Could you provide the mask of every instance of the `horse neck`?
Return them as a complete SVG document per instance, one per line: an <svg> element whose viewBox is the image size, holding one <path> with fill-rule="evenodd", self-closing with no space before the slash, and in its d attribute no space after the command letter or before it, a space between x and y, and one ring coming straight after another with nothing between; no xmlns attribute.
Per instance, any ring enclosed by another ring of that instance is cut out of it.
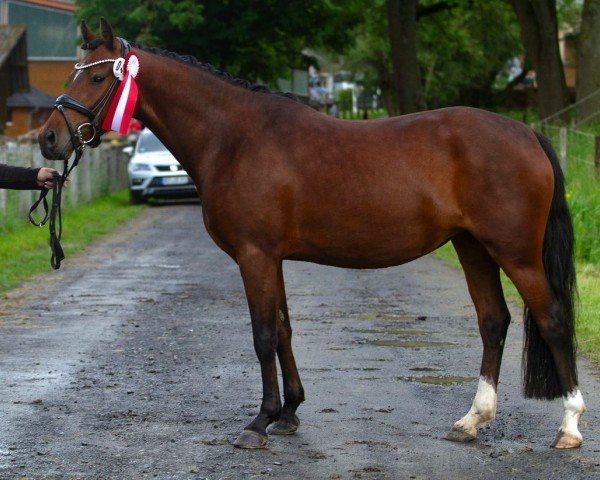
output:
<svg viewBox="0 0 600 480"><path fill-rule="evenodd" d="M135 116L154 132L197 183L202 181L203 175L213 161L217 161L221 153L236 148L235 142L243 141L243 130L240 123L240 108L245 108L244 116L248 114L246 106L257 102L249 101L249 97L257 94L232 85L205 71L174 60L139 50L134 50L140 61L140 73L136 80L139 93Z"/></svg>

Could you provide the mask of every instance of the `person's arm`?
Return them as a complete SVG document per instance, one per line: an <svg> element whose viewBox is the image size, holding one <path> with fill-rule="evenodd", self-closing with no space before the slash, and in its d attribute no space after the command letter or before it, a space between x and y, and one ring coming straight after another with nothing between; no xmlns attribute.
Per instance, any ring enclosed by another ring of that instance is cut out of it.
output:
<svg viewBox="0 0 600 480"><path fill-rule="evenodd" d="M42 188L51 189L53 186L53 175L56 170L48 167L34 168L30 168L11 166L0 163L0 188L7 188L11 189L24 190L28 189L35 190ZM71 178L67 177L65 183L65 187L70 182Z"/></svg>
<svg viewBox="0 0 600 480"><path fill-rule="evenodd" d="M4 188L22 190L38 189L42 186L38 184L38 173L40 172L40 168L31 168L12 166L4 164L0 164L0 188Z"/></svg>

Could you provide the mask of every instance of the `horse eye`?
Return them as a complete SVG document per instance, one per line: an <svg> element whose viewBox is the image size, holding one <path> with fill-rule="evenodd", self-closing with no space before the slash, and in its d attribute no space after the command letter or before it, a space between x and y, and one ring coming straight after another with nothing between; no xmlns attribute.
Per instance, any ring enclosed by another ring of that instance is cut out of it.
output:
<svg viewBox="0 0 600 480"><path fill-rule="evenodd" d="M104 81L105 77L105 76L98 74L97 74L92 77L92 82L98 84L102 83Z"/></svg>

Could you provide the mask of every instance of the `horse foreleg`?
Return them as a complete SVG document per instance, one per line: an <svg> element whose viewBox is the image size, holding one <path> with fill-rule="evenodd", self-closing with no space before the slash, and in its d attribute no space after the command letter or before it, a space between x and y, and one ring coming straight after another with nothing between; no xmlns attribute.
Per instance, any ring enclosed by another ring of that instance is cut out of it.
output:
<svg viewBox="0 0 600 480"><path fill-rule="evenodd" d="M469 234L465 233L453 240L454 245L464 270L470 294L477 313L479 329L483 344L483 352L478 389L469 412L455 423L447 437L449 440L465 442L474 440L477 435L477 427L495 418L497 402L497 387L505 339L510 321L510 315L503 295L498 266L482 245Z"/></svg>
<svg viewBox="0 0 600 480"><path fill-rule="evenodd" d="M278 419L281 411L281 403L278 385L276 362L276 353L278 340L276 323L277 319L278 267L280 262L256 248L248 247L236 255L242 276L250 313L255 351L260 362L263 388L263 396L260 411L253 421L247 426L233 444L238 448L265 448L268 440L266 430L267 426Z"/></svg>
<svg viewBox="0 0 600 480"><path fill-rule="evenodd" d="M295 413L298 407L304 400L304 390L297 369L291 345L292 337L292 330L289 317L286 298L282 268L280 264L278 275L278 314L277 325L278 341L277 352L282 372L284 396L284 404L279 419L270 428L269 433L273 434L286 435L295 433L298 428L300 423L298 418Z"/></svg>

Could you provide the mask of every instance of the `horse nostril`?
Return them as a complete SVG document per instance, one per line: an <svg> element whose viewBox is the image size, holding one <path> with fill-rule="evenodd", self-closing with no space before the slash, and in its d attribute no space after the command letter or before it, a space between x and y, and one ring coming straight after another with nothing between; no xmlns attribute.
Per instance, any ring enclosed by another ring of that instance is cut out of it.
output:
<svg viewBox="0 0 600 480"><path fill-rule="evenodd" d="M45 137L45 142L47 147L53 147L56 143L56 136L54 130L51 130L51 129L46 132Z"/></svg>

